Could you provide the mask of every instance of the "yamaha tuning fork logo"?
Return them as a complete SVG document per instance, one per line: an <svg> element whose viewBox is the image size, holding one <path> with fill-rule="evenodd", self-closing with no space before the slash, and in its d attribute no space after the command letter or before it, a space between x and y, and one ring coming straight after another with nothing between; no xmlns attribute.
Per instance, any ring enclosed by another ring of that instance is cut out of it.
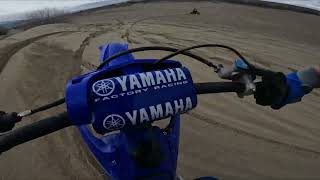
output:
<svg viewBox="0 0 320 180"><path fill-rule="evenodd" d="M100 96L107 96L111 94L111 92L112 94L115 88L115 85L113 81L108 79L103 79L105 80L100 80L96 82L93 85L93 89L92 87L93 92Z"/></svg>
<svg viewBox="0 0 320 180"><path fill-rule="evenodd" d="M97 97L94 98L94 102L104 101L117 99L121 97L136 95L145 93L151 90L161 90L161 89L174 87L187 84L188 80L184 71L180 68L176 68L174 69L169 69L158 71L147 72L135 74L128 75L107 79L103 79L96 82L92 85L92 90Z"/></svg>
<svg viewBox="0 0 320 180"><path fill-rule="evenodd" d="M110 131L116 130L118 129L122 129L125 125L125 120L120 115L114 114L110 114L112 115L109 115L104 119L103 124L104 128Z"/></svg>

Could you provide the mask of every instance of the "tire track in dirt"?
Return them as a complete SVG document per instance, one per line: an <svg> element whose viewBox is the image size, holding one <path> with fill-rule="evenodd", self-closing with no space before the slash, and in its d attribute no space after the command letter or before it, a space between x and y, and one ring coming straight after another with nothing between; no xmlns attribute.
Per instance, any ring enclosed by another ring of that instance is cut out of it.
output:
<svg viewBox="0 0 320 180"><path fill-rule="evenodd" d="M84 51L87 45L88 46L90 43L91 39L95 38L111 30L112 29L107 29L100 31L96 31L94 32L89 34L89 36L88 36L84 39L80 45L80 47L76 50L74 55L76 59L82 60L82 58Z"/></svg>
<svg viewBox="0 0 320 180"><path fill-rule="evenodd" d="M183 14L181 13L177 14L169 15L156 16L148 17L136 20L137 21L131 22L131 23L130 27L127 30L128 34L131 34L129 33L131 32L136 33L135 29L134 31L134 26L138 25L137 24L147 20L154 20L159 18L170 17L172 16L175 17L179 15L186 15L184 12ZM129 39L129 35L128 36Z"/></svg>
<svg viewBox="0 0 320 180"><path fill-rule="evenodd" d="M13 56L22 49L27 46L39 40L53 35L69 32L78 32L76 31L58 31L60 32L56 32L45 34L28 39L23 41L11 44L1 49L0 50L0 73L1 73L3 69L10 59Z"/></svg>
<svg viewBox="0 0 320 180"><path fill-rule="evenodd" d="M129 39L129 36L130 32L137 32L134 30L134 26L135 26L140 23L144 21L151 20L155 20L160 18L175 17L183 15L190 15L190 13L186 13L188 12L184 13L180 13L168 15L154 16L144 18L136 20L137 21L130 22L131 24L129 28L128 30L127 28L127 32L128 36L127 39ZM203 9L215 7L213 4L212 6L207 6L199 7L196 9ZM215 2L213 3L217 3L219 2Z"/></svg>
<svg viewBox="0 0 320 180"><path fill-rule="evenodd" d="M175 17L176 17L180 15L190 15L190 13L176 13L178 14L165 15L157 16L153 16L140 19L137 20L133 22L132 23L129 29L130 30L134 31L133 27L139 23L140 23L147 20L154 20L160 18ZM199 7L196 9L202 9L216 7L212 5L213 6L207 6ZM213 2L216 3L218 2Z"/></svg>
<svg viewBox="0 0 320 180"><path fill-rule="evenodd" d="M86 146L81 138L80 134L76 128L73 128L66 131L59 132L60 134L53 138L47 137L43 137L46 139L40 143L43 144L39 146L43 151L47 151L53 154L49 159L42 155L43 160L49 163L61 164L59 166L61 170L60 173L65 175L72 179L79 179L79 176L70 173L68 169L72 164L75 160L79 159L78 161L80 162L78 168L85 169L94 169L92 170L88 170L87 174L91 173L92 178L101 176L103 171L99 169L99 165L96 165L94 157L89 153ZM15 57L11 58L13 56L17 53L20 55L22 48L28 48L28 51L24 52L23 54L25 61L37 59L37 63L33 63L32 68L27 68L29 72L33 71L30 69L42 69L41 67L45 61L52 59L57 59L60 61L54 61L55 63L51 64L53 68L57 66L64 65L66 73L64 72L60 74L60 78L64 79L62 82L66 82L64 78L74 76L72 75L80 73L80 66L78 62L73 58L74 52L70 49L65 49L57 44L50 45L45 42L41 42L41 40L48 40L46 39L42 39L54 34L54 36L47 39L58 38L59 35L64 36L71 32L57 32L55 33L51 33L26 40L21 44L17 43L13 44L16 48L14 53L13 50L7 60L17 60ZM69 153L65 153L69 155L64 156L69 163L54 162L62 158L53 156L59 154L59 150L52 150L56 148L56 145L67 145L71 143L77 148L67 147L74 150L72 157ZM51 90L47 92L47 96L51 96L57 92L57 90L61 92L60 86L53 84L55 82L50 82L51 86L58 88L48 88ZM24 99L29 96L30 92L25 90L20 90L20 95L22 95L23 99L22 101L31 102L38 98L26 100ZM37 72L45 77L49 74L47 73L42 73L38 71ZM68 60L70 63L64 63L63 60ZM37 79L37 76L34 77L30 79ZM23 91L26 95L25 97L21 91ZM39 59L37 55L42 55ZM58 79L57 77L53 78L54 79ZM19 48L15 46L19 45ZM94 170L97 170L96 174ZM61 135L63 137L61 140Z"/></svg>
<svg viewBox="0 0 320 180"><path fill-rule="evenodd" d="M303 147L293 144L283 142L271 139L253 134L243 130L235 128L231 126L224 124L223 124L212 119L207 118L203 116L198 113L194 112L191 112L187 114L190 115L190 116L200 120L212 125L220 127L226 130L228 130L238 134L253 138L254 139L277 145L285 148L293 152L299 153L300 152L308 153L313 155L313 157L320 158L320 152L315 150Z"/></svg>
<svg viewBox="0 0 320 180"><path fill-rule="evenodd" d="M175 24L167 22L159 22L155 23L149 22L146 24L142 24L150 26L155 25L165 25L170 27L185 28L196 29L200 31L198 32L204 32L209 33L207 32L222 33L226 33L225 29L221 30L213 30L206 26L202 26L191 24L185 23L179 24ZM265 68L276 67L284 69L287 69L291 71L296 71L296 68L292 67L288 65L284 65L280 63L274 62L276 61L266 63L259 57L251 54L247 54L244 52L242 52L246 57L251 59L255 64ZM169 17L172 15L169 15L165 16L161 16L145 18L134 22L133 23L130 28L130 31L137 34L138 32L141 36L142 32L140 31L136 31L133 27L137 24L142 22L146 20L153 20L157 18L164 17ZM169 41L182 40L185 42L189 42L193 44L197 44L197 41L193 41L184 39L177 38L170 36L170 37L165 36L165 34L161 34L150 32L147 33L150 34L154 34L152 35L162 36L168 40ZM270 40L268 37L264 36L257 37L261 40ZM275 44L274 47L277 46L283 48L283 46L279 46L282 44ZM241 39L241 37L238 37L234 39ZM166 43L170 45L173 43ZM151 41L149 42L156 43L152 41ZM146 39L149 40L151 39ZM187 43L182 43L185 44Z"/></svg>
<svg viewBox="0 0 320 180"><path fill-rule="evenodd" d="M127 40L128 41L126 42L133 43L131 42L138 43L131 39L131 36L135 33L137 33L138 32L134 30L134 26L135 26L140 23L147 20L154 20L160 18L171 17L175 17L181 15L186 15L189 13L179 13L177 14L168 15L154 16L148 17L139 19L135 21L129 22L128 23L128 24L132 24L125 30L125 32L122 36L122 38ZM118 21L124 25L125 24L121 21L117 19L116 20Z"/></svg>
<svg viewBox="0 0 320 180"><path fill-rule="evenodd" d="M90 70L94 70L97 69L97 66L93 64L88 62L84 62L83 59L83 54L87 46L90 45L90 41L93 39L98 37L110 31L114 28L117 28L119 28L125 24L121 21L117 19L115 19L117 22L118 23L114 26L112 26L113 28L109 28L105 28L99 31L94 31L96 32L91 33L84 39L80 45L80 46L75 52L74 57L79 60L81 61L81 65L82 65L86 68Z"/></svg>

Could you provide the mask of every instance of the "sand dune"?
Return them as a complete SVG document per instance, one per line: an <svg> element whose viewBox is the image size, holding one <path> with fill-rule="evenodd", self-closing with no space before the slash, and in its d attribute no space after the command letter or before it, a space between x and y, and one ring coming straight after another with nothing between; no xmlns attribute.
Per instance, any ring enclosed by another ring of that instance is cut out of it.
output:
<svg viewBox="0 0 320 180"><path fill-rule="evenodd" d="M69 17L70 23L40 26L0 40L0 109L8 111L19 111L63 97L65 82L71 77L98 66L99 53L97 47L102 44L110 42L127 42L131 48L149 45L165 45L179 48L201 43L220 43L232 46L238 49L257 65L279 71L288 72L312 64L319 64L320 50L320 33L319 16L287 11L216 2L184 2L151 2L86 12ZM253 98L238 99L235 94L220 94L200 96L198 108L183 117L178 171L187 179L210 175L226 179L318 179L320 175L318 168L320 164L320 114L320 92L317 90L305 97L302 103L288 106L279 111L274 111L268 108L255 105ZM83 144L75 128L69 128L18 147L0 156L0 177L7 180L22 179L104 179L101 170ZM215 81L219 80L212 70L199 63L179 55L177 59L190 68L195 82ZM230 64L235 57L230 52L214 49L203 49L194 51L216 63ZM63 107L39 114L21 124L26 124L32 121L63 110ZM160 57L166 53L151 52L136 54L136 57ZM201 16L192 16L187 13L195 6L201 11Z"/></svg>

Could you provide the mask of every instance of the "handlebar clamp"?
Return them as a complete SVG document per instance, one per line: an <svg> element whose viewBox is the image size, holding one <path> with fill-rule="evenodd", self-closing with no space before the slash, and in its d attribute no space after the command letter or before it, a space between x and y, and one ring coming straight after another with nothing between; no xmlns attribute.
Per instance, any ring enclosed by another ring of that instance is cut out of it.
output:
<svg viewBox="0 0 320 180"><path fill-rule="evenodd" d="M249 70L248 66L244 61L240 59L236 59L232 67L227 68L220 64L218 67L217 71L216 71L219 77L223 79L231 80L234 82L239 82L245 84L245 90L242 92L237 94L240 98L244 98L242 97L247 96L254 94L256 88L254 82L254 80L257 78L253 74L248 72Z"/></svg>

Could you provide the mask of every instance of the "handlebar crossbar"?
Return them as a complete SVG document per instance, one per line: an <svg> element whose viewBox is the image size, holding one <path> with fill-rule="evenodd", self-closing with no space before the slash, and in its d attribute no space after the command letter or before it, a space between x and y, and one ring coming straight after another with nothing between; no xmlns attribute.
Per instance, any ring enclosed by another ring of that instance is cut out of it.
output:
<svg viewBox="0 0 320 180"><path fill-rule="evenodd" d="M69 120L67 112L64 112L55 116L49 117L26 126L19 128L8 133L0 136L0 153L7 151L16 146L40 137L44 136L72 125L71 121ZM196 94L222 93L229 92L243 92L245 88L244 84L237 82L211 82L209 83L196 83L195 86L196 90Z"/></svg>

